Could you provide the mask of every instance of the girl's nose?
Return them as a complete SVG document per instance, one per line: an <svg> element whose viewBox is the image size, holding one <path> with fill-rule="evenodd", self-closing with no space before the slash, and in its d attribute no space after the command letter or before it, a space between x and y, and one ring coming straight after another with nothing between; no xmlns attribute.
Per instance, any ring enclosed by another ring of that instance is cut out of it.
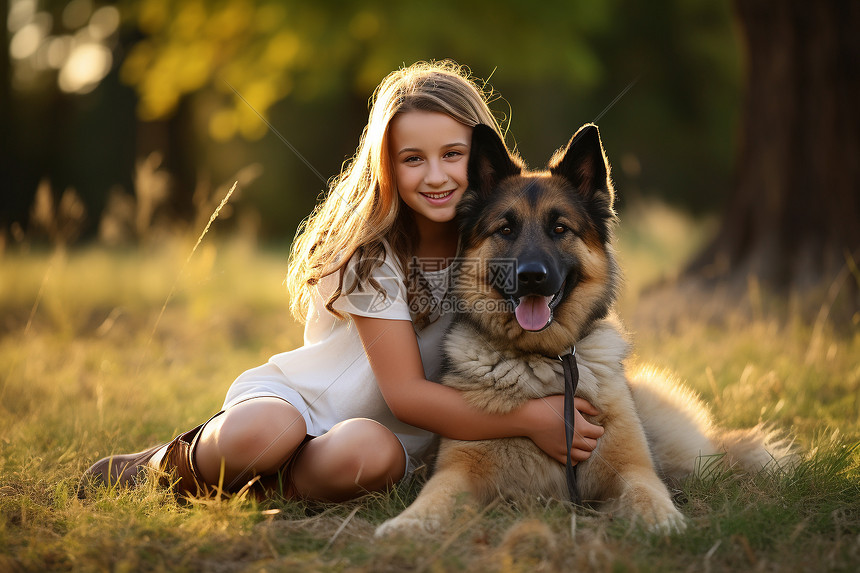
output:
<svg viewBox="0 0 860 573"><path fill-rule="evenodd" d="M442 185L448 181L448 176L440 162L431 161L430 160L425 178L425 184L432 186L438 186Z"/></svg>

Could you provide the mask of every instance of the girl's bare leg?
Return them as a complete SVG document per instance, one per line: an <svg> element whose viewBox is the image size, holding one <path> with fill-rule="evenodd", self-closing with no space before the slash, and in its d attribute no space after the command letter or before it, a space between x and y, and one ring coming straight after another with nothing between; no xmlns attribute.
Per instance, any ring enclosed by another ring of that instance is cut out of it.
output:
<svg viewBox="0 0 860 573"><path fill-rule="evenodd" d="M233 406L203 426L195 451L196 472L207 486L218 486L223 465L223 486L226 491L236 491L255 475L275 475L294 454L289 473L281 478L290 481L291 491L304 498L331 501L340 501L353 498L369 491L378 491L398 481L405 473L406 455L400 442L392 432L377 422L369 419L352 419L337 424L329 432L302 445L306 437L306 425L299 411L282 399L265 397L251 399ZM152 458L152 463L158 468L162 451Z"/></svg>
<svg viewBox="0 0 860 573"><path fill-rule="evenodd" d="M393 484L403 477L406 467L406 455L398 438L384 426L370 419L351 419L338 424L325 434L309 441L298 453L291 471L292 484L298 494L305 498L329 501L341 501L354 498L369 491L378 491Z"/></svg>
<svg viewBox="0 0 860 573"><path fill-rule="evenodd" d="M236 491L255 475L264 475L276 472L296 451L306 437L306 425L298 409L286 401L272 397L262 397L248 400L235 405L205 425L195 451L195 460L200 478L209 486L216 486L221 478L222 460L224 466L223 489Z"/></svg>

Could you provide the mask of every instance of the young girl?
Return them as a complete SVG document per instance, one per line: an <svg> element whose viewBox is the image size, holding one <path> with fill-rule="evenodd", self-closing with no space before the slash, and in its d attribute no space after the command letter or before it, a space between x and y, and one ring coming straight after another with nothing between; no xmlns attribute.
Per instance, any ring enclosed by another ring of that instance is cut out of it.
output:
<svg viewBox="0 0 860 573"><path fill-rule="evenodd" d="M487 105L485 95L457 64L445 63L421 63L393 72L377 87L369 119L356 155L335 181L328 196L306 220L292 248L288 279L293 314L305 321L304 347L272 357L268 363L241 374L229 388L222 410L205 423L165 444L137 454L112 456L96 463L85 475L85 481L134 486L139 470L147 466L172 474L178 494L200 496L217 488L234 493L254 478L255 486L287 496L337 502L386 488L408 474L427 452L434 434L464 440L525 436L562 464L567 456L561 395L533 400L507 415L490 415L468 405L457 390L439 384L441 339L452 315L432 311L451 279L444 263L456 254L458 237L454 208L467 187L467 168L472 128L479 122L501 131ZM573 460L587 460L604 430L587 422L578 411L597 414L591 405L577 398Z"/></svg>

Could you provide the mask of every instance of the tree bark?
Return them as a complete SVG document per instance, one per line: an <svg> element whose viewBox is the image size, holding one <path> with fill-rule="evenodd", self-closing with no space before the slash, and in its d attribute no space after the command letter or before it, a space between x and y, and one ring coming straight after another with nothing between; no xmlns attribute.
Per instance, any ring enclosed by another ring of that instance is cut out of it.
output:
<svg viewBox="0 0 860 573"><path fill-rule="evenodd" d="M753 277L772 291L800 293L832 283L840 275L856 302L857 278L847 271L860 255L860 32L860 2L849 0L798 1L768 0L735 0L735 10L747 57L747 78L734 188L716 238L689 266L684 276L744 286Z"/></svg>

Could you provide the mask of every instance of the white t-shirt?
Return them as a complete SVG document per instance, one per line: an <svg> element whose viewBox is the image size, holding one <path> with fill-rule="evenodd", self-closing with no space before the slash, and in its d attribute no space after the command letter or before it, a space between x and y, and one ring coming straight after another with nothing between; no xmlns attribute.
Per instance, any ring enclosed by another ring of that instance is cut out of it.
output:
<svg viewBox="0 0 860 573"><path fill-rule="evenodd" d="M370 274L385 290L385 297L367 283L348 295L341 295L332 306L347 318L339 319L325 309L325 302L338 285L338 272L323 278L318 285L309 309L304 334L304 345L297 349L272 356L267 364L243 373L229 388L223 409L250 398L265 396L276 396L287 400L301 412L307 425L307 434L321 436L339 422L354 418L370 418L383 424L398 437L409 455L421 459L433 439L433 433L398 421L385 403L354 323L348 315L411 321L407 300L405 274L389 252L385 260ZM416 332L426 379L439 381L442 353L441 340L452 318L452 313L442 313L437 319ZM444 296L448 268L424 273L437 300ZM347 264L344 276L344 291L351 284L354 271L354 259Z"/></svg>

